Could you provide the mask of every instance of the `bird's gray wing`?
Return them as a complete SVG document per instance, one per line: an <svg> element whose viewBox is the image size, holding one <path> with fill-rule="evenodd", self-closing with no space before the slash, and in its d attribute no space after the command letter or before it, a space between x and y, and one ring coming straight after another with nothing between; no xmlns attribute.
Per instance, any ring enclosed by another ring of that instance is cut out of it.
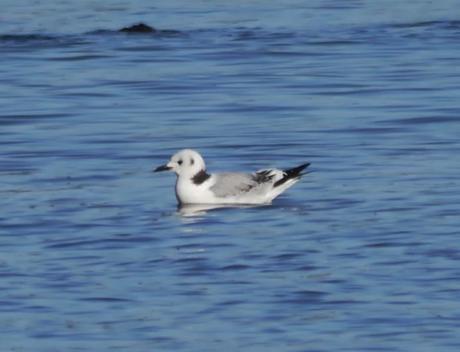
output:
<svg viewBox="0 0 460 352"><path fill-rule="evenodd" d="M267 182L271 181L272 177L269 172L271 170L263 170L253 174L237 173L227 173L215 174L215 178L216 180L214 184L210 189L216 196L220 197L237 196L246 193Z"/></svg>
<svg viewBox="0 0 460 352"><path fill-rule="evenodd" d="M238 196L239 195L247 192L253 188L257 185L251 174L237 173L223 173L219 174L215 174L215 181L214 185L210 188L213 193L218 197Z"/></svg>

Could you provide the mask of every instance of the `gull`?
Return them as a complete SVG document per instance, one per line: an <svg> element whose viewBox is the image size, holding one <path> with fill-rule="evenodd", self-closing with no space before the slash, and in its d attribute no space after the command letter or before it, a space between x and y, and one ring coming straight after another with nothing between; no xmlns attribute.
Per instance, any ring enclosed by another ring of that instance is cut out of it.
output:
<svg viewBox="0 0 460 352"><path fill-rule="evenodd" d="M229 172L212 174L207 172L204 160L196 150L184 149L173 155L167 164L157 167L153 172L168 171L174 171L177 176L175 191L179 205L196 204L218 204L223 205L248 204L268 204L287 189L295 184L303 175L302 171L311 164L305 163L299 166L286 170L272 169L265 169L250 173L243 173Z"/></svg>

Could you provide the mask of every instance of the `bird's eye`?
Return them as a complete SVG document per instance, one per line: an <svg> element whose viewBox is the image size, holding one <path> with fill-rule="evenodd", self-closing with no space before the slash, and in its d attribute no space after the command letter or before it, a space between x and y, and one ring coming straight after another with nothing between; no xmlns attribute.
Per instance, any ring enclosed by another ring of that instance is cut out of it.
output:
<svg viewBox="0 0 460 352"><path fill-rule="evenodd" d="M178 163L180 165L182 165L183 161L181 160L179 160Z"/></svg>
<svg viewBox="0 0 460 352"><path fill-rule="evenodd" d="M190 164L193 165L194 165L194 161L193 157L190 161Z"/></svg>

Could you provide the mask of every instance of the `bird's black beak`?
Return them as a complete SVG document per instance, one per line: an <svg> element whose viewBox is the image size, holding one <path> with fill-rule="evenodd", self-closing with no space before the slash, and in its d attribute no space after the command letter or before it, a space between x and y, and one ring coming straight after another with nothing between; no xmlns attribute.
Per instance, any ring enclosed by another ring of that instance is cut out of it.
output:
<svg viewBox="0 0 460 352"><path fill-rule="evenodd" d="M153 172L167 171L172 169L170 168L172 167L170 167L166 165L161 165L163 166L160 166L153 170Z"/></svg>

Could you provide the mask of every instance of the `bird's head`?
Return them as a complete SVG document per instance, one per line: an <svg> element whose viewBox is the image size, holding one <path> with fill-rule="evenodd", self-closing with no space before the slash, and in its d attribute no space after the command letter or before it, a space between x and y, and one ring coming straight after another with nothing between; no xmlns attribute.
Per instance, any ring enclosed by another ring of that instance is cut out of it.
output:
<svg viewBox="0 0 460 352"><path fill-rule="evenodd" d="M189 149L183 149L172 156L170 160L167 164L157 167L153 172L166 171L173 171L179 176L183 176L192 178L201 171L205 171L206 167L205 163L203 159L199 153L193 150Z"/></svg>

